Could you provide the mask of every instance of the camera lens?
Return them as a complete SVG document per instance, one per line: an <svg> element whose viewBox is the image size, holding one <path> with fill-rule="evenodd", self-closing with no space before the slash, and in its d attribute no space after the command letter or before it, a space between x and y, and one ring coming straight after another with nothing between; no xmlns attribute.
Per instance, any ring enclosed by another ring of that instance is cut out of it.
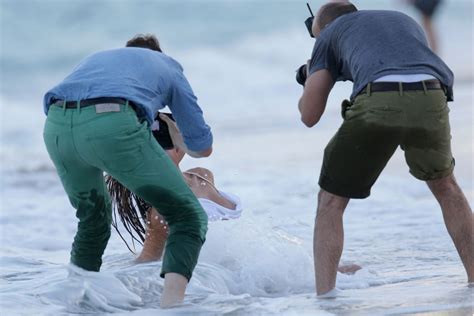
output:
<svg viewBox="0 0 474 316"><path fill-rule="evenodd" d="M296 75L296 80L299 84L304 86L307 78L306 64L304 64L299 67L297 72Z"/></svg>

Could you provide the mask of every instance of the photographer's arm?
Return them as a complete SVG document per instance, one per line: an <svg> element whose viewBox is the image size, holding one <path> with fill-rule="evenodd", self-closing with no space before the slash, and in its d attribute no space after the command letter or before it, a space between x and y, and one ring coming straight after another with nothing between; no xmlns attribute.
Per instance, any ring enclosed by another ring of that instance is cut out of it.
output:
<svg viewBox="0 0 474 316"><path fill-rule="evenodd" d="M303 94L299 101L298 106L301 116L301 120L307 127L311 127L318 123L325 109L329 94L334 85L334 81L331 76L329 70L323 69L315 72L306 80Z"/></svg>

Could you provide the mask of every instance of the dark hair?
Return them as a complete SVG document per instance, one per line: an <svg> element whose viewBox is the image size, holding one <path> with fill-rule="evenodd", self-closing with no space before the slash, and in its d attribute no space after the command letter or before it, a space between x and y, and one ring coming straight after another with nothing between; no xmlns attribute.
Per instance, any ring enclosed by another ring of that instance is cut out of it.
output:
<svg viewBox="0 0 474 316"><path fill-rule="evenodd" d="M318 26L321 30L330 23L339 17L343 15L358 11L356 7L352 3L348 2L332 2L325 5L320 9L318 18L317 22Z"/></svg>
<svg viewBox="0 0 474 316"><path fill-rule="evenodd" d="M147 48L155 51L162 52L159 42L155 35L151 34L137 34L131 39L126 43L126 47L134 47Z"/></svg>
<svg viewBox="0 0 474 316"><path fill-rule="evenodd" d="M134 253L128 243L122 235L119 229L118 218L120 219L124 228L131 236L133 247L135 241L142 245L144 243L146 230L145 231L146 223L148 220L149 210L152 206L128 189L115 179L109 175L105 175L105 179L106 185L111 197L112 208L114 212L112 225L115 229L130 251Z"/></svg>

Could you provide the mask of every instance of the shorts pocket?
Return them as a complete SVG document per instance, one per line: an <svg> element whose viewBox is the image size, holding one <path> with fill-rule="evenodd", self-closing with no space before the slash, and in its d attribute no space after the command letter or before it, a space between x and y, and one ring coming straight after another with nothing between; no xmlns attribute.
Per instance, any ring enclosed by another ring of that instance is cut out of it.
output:
<svg viewBox="0 0 474 316"><path fill-rule="evenodd" d="M443 105L438 105L434 107L428 108L426 112L428 113L437 114L449 113L450 110L447 104L441 104Z"/></svg>
<svg viewBox="0 0 474 316"><path fill-rule="evenodd" d="M399 109L387 107L373 107L367 110L366 121L370 122L377 125L386 126L395 126L400 124L403 120L403 112Z"/></svg>
<svg viewBox="0 0 474 316"><path fill-rule="evenodd" d="M347 121L357 118L364 114L362 110L364 105L362 102L359 101L351 104L341 105L341 113L343 117L344 120Z"/></svg>

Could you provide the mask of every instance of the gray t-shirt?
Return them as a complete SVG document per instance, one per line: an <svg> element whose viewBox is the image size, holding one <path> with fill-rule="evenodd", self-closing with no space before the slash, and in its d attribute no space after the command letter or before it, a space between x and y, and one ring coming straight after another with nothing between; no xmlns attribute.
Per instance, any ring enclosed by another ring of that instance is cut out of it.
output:
<svg viewBox="0 0 474 316"><path fill-rule="evenodd" d="M453 73L443 61L434 53L430 49L423 31L413 19L402 13L395 11L366 10L352 13L339 17L322 30L320 36L316 41L312 54L309 71L310 75L318 70L327 69L335 81L342 81L349 80L355 82L351 98L355 97L367 84L381 77L388 75L419 74L428 74L438 78L448 89L447 97L450 102L453 98L452 88L453 84Z"/></svg>

